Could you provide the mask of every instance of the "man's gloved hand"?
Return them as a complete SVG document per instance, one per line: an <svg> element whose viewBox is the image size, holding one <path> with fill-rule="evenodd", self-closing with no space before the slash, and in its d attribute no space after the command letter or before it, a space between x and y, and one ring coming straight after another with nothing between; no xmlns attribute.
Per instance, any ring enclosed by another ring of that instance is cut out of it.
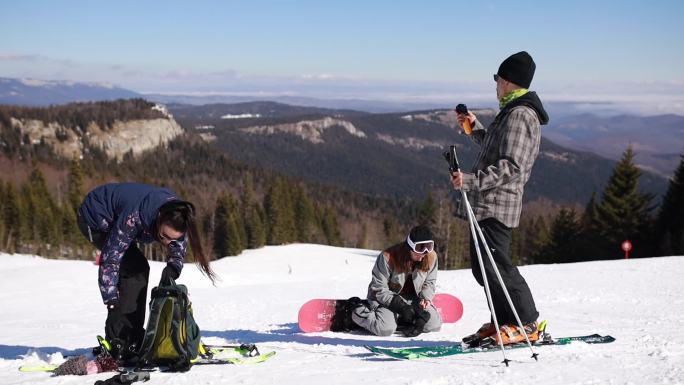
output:
<svg viewBox="0 0 684 385"><path fill-rule="evenodd" d="M180 275L180 274L175 268L170 265L167 264L163 270L161 276L160 283L159 281L159 286L167 286L171 284L171 279L176 280L177 280Z"/></svg>
<svg viewBox="0 0 684 385"><path fill-rule="evenodd" d="M417 336L423 332L425 326L431 317L429 312L420 305L420 301L414 301L412 306L415 313L415 316L413 326L409 328L404 331L405 336L409 337L413 337Z"/></svg>
<svg viewBox="0 0 684 385"><path fill-rule="evenodd" d="M388 308L395 313L398 314L402 321L409 323L413 323L415 316L415 312L412 306L405 301L400 295L395 295L392 300Z"/></svg>

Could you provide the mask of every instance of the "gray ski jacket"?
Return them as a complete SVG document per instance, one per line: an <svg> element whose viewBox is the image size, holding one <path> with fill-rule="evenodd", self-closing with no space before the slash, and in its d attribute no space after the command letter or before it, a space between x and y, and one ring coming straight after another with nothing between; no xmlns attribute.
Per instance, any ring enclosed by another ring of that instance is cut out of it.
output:
<svg viewBox="0 0 684 385"><path fill-rule="evenodd" d="M394 266L393 260L396 260L398 252L408 252L408 245L405 251L400 247L394 246L384 251L377 257L376 262L372 271L372 279L369 285L367 298L372 308L376 308L380 305L388 307L394 295L398 294L406 283L407 277L412 274L412 282L416 293L420 299L432 300L435 294L435 289L438 267L438 260L436 252L432 251L426 255L429 267L427 271L423 271L419 269L415 269L410 273L398 271Z"/></svg>

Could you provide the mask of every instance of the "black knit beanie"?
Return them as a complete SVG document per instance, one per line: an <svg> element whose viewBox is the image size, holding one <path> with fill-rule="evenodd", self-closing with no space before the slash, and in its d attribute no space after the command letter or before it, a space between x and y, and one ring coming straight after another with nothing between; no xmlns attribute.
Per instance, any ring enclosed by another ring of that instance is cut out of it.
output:
<svg viewBox="0 0 684 385"><path fill-rule="evenodd" d="M536 66L531 56L525 51L521 51L510 56L503 61L500 66L497 73L498 76L523 88L529 88L535 72Z"/></svg>
<svg viewBox="0 0 684 385"><path fill-rule="evenodd" d="M411 241L415 243L425 241L434 240L433 235L431 231L427 226L420 225L412 228L409 234Z"/></svg>

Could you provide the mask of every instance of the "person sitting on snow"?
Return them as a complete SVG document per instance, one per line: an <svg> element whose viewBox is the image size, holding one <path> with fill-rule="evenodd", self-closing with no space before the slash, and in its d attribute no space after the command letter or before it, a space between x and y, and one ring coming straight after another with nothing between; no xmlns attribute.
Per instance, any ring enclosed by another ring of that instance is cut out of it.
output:
<svg viewBox="0 0 684 385"><path fill-rule="evenodd" d="M442 324L441 317L432 302L435 292L438 264L438 259L434 247L434 236L427 226L417 226L412 228L406 240L386 249L378 256L372 272L372 279L369 285L367 300L362 301L357 297L349 298L344 314L334 317L331 331L349 331L360 327L378 336L388 336L394 333L399 327L407 337L413 337L425 332L438 331Z"/></svg>

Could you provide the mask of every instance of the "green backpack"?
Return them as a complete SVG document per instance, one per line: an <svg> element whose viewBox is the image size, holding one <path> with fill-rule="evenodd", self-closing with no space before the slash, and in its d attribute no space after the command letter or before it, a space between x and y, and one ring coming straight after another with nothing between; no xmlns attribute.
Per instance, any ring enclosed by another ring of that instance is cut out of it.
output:
<svg viewBox="0 0 684 385"><path fill-rule="evenodd" d="M151 291L150 312L145 335L139 351L140 361L138 367L155 366L167 366L170 371L186 371L190 369L191 361L197 357L200 349L200 330L193 317L191 305L187 293L186 285L177 285L172 279L169 285L156 287Z"/></svg>

